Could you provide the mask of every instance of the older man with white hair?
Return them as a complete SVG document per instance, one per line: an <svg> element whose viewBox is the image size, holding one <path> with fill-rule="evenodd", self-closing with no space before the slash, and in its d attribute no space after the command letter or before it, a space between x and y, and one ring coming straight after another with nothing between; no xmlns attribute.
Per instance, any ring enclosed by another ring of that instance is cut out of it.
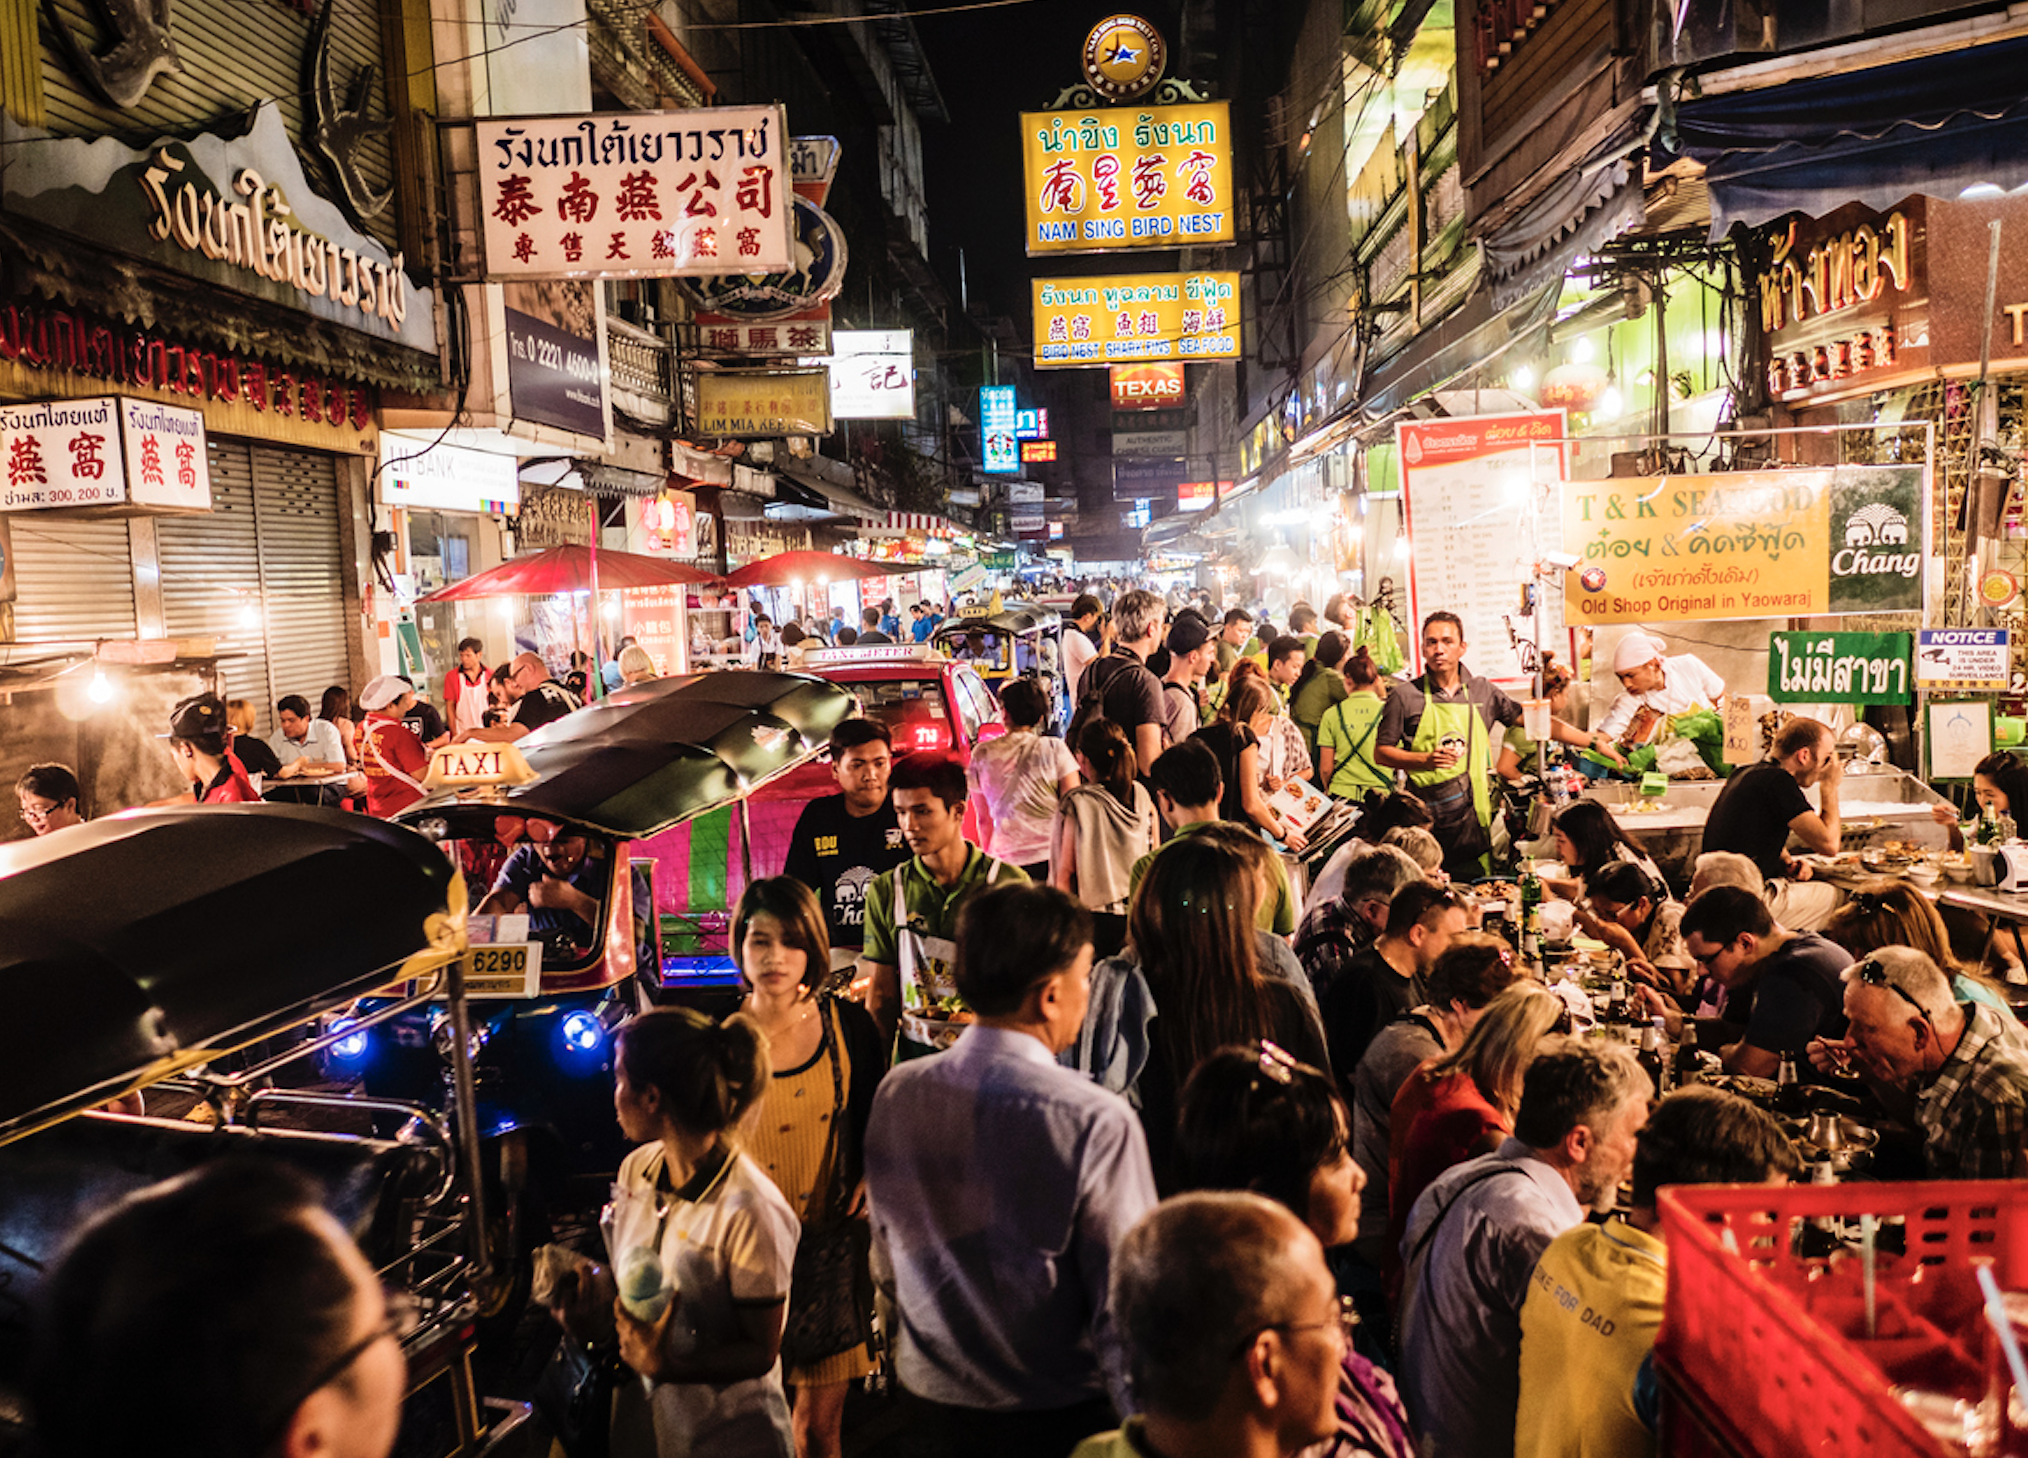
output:
<svg viewBox="0 0 2028 1458"><path fill-rule="evenodd" d="M1812 1064L1822 1071L1849 1055L1874 1082L1913 1091L1915 1121L1924 1136L1925 1175L1932 1180L2001 1179L2028 1176L2028 1059L2008 1043L2000 1015L1979 1003L1958 1001L1949 977L1928 955L1907 946L1882 947L1843 973L1847 1036L1841 1040L1814 1039L1807 1048Z"/></svg>
<svg viewBox="0 0 2028 1458"><path fill-rule="evenodd" d="M1626 634L1616 647L1611 665L1622 688L1594 732L1594 745L1616 744L1625 751L1652 742L1671 716L1700 708L1721 710L1726 688L1725 682L1701 660L1692 654L1667 655L1662 641L1637 629Z"/></svg>

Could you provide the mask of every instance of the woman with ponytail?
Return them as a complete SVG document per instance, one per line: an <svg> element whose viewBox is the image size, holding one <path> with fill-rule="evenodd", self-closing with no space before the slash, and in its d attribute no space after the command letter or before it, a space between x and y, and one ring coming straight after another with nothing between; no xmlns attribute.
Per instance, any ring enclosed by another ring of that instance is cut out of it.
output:
<svg viewBox="0 0 2028 1458"><path fill-rule="evenodd" d="M1350 649L1350 639L1342 632L1331 629L1320 636L1314 654L1307 659L1290 692L1290 716L1302 734L1310 758L1314 763L1318 754L1319 725L1333 706L1345 699L1350 691L1342 666Z"/></svg>
<svg viewBox="0 0 2028 1458"><path fill-rule="evenodd" d="M603 1224L620 1292L616 1313L622 1360L639 1378L617 1384L611 1435L612 1458L668 1458L707 1451L716 1458L789 1458L795 1452L779 1354L800 1224L793 1209L765 1172L733 1143L732 1132L764 1095L771 1069L766 1037L751 1017L737 1013L720 1025L689 1009L669 1007L642 1013L623 1026L617 1042L615 1105L622 1132L642 1144L622 1162Z"/></svg>
<svg viewBox="0 0 2028 1458"><path fill-rule="evenodd" d="M1156 848L1156 816L1152 797L1138 779L1137 756L1122 727L1107 719L1093 719L1081 729L1076 747L1079 768L1086 782L1062 798L1055 818L1049 883L1073 895L1093 916L1094 955L1101 959L1116 954L1124 944L1133 865Z"/></svg>

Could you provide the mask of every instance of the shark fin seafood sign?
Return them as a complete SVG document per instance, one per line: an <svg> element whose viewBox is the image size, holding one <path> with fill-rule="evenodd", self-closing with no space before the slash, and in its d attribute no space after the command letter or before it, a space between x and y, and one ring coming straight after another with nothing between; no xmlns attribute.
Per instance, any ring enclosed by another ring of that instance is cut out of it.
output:
<svg viewBox="0 0 2028 1458"><path fill-rule="evenodd" d="M1834 468L1575 481L1564 486L1563 548L1579 562L1566 578L1566 607L1573 624L1916 612L1923 607L1925 472L1921 466L1850 466Z"/></svg>

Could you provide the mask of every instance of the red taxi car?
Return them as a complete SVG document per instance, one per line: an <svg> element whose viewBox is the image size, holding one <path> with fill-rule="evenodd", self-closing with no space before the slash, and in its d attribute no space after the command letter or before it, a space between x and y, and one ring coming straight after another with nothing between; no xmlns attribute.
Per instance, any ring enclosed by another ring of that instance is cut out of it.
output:
<svg viewBox="0 0 2028 1458"><path fill-rule="evenodd" d="M863 714L889 724L896 755L915 752L948 753L967 763L976 744L1004 731L998 701L974 667L950 660L932 646L911 644L821 649L805 653L801 671L846 687L860 698Z"/></svg>

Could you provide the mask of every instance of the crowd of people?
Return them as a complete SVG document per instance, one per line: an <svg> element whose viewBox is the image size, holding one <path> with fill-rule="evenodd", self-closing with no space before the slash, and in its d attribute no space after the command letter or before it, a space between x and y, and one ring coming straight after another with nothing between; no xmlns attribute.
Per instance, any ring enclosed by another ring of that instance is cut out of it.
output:
<svg viewBox="0 0 2028 1458"><path fill-rule="evenodd" d="M1270 623L1133 590L1076 601L1064 656L1075 712L1057 738L1040 691L1017 680L1002 692L1008 730L970 758L896 753L886 724L852 718L831 739L836 791L803 809L782 874L748 883L732 915L731 948L747 993L727 1018L659 1007L622 1026L615 1063L615 1114L636 1149L616 1173L604 1244L554 1315L571 1337L611 1352L622 1376L608 1423L614 1458L839 1454L847 1393L885 1361L898 1387L897 1453L985 1458L1172 1458L1215 1453L1452 1458L1654 1453L1658 1394L1651 1361L1667 1267L1656 1193L1669 1185L1786 1180L1800 1171L1797 1149L1769 1112L1696 1080L1665 1095L1628 1047L1593 1035L1590 998L1543 978L1456 887L1486 865L1486 789L1521 707L1464 666L1462 625L1441 611L1423 625L1420 680L1389 679L1344 602ZM1809 883L1766 827L1837 838L1836 768L1822 724L1785 728L1741 805L1729 788L1685 899L1595 803L1556 812L1554 893L1624 961L1644 1018L1739 1074L1856 1077L1911 1130L1913 1172L1944 1180L2028 1174L2028 1035L1916 891L1866 887L1804 930L1788 921ZM1357 832L1298 900L1276 847L1303 845L1267 799L1287 779L1363 795ZM217 1199L205 1176L141 1197L93 1223L56 1279L81 1300L126 1272L116 1258L179 1203ZM347 1307L271 1391L314 1390L272 1423L310 1424L334 1383L359 1402L377 1337ZM45 1404L113 1374L122 1349L93 1326L54 1320ZM235 775L216 702L179 708L172 746L198 794ZM276 1190L255 1213L331 1268L334 1292L351 1257L297 1194ZM23 813L46 825L75 807L75 786L41 766L22 782ZM372 734L402 733L405 695L376 680L360 698ZM306 754L331 750L301 701L290 709ZM551 684L517 659L508 676L522 703ZM643 1304L640 1252L676 1298ZM1833 791L1799 812L1787 790L1812 783ZM1599 742L1558 719L1565 743Z"/></svg>

